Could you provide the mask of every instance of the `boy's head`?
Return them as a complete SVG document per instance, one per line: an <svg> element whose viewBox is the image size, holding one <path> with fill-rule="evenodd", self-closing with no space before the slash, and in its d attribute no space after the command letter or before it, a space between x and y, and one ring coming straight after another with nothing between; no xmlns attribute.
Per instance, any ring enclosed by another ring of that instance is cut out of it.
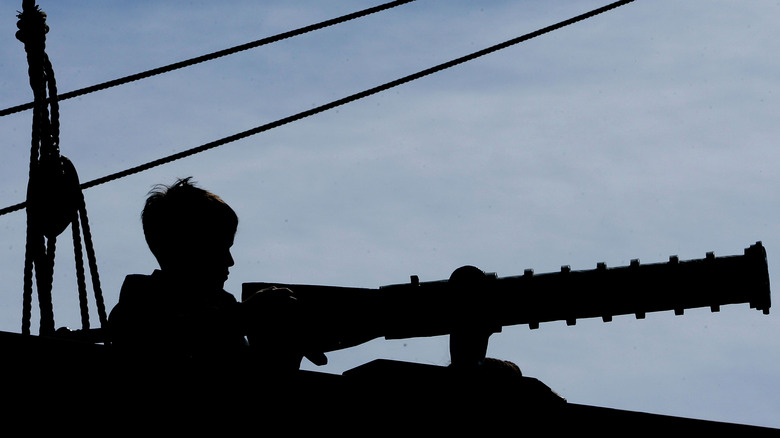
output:
<svg viewBox="0 0 780 438"><path fill-rule="evenodd" d="M142 215L142 223L147 244L158 261L162 270L177 275L184 276L205 286L222 286L228 275L228 268L234 264L230 251L238 223L237 215L228 205L217 196L192 184L189 178L179 180L171 186L158 185L149 194Z"/></svg>

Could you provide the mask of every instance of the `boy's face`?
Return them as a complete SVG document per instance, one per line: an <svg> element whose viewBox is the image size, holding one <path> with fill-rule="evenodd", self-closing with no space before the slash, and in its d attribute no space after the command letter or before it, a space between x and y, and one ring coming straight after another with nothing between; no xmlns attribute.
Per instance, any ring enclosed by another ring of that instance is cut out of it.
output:
<svg viewBox="0 0 780 438"><path fill-rule="evenodd" d="M204 233L189 241L182 249L178 256L171 263L168 270L178 276L182 281L195 287L206 289L222 289L229 274L229 268L235 264L230 251L233 244L234 233L218 233L208 234Z"/></svg>

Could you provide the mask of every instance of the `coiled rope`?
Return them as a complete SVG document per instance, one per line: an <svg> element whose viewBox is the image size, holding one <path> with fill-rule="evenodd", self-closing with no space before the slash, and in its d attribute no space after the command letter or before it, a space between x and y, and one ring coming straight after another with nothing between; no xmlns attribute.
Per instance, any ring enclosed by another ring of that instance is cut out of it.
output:
<svg viewBox="0 0 780 438"><path fill-rule="evenodd" d="M65 157L60 155L59 144L59 110L56 85L52 65L45 51L45 37L48 30L45 13L31 0L23 0L23 10L19 15L17 38L24 43L28 62L30 83L34 96L30 166L27 194L27 232L25 255L22 334L30 334L32 307L33 273L37 287L40 312L40 335L54 335L54 315L52 303L52 287L57 236L70 224L72 228L83 329L90 329L82 248L86 249L101 326L105 325L107 319L100 284L95 254L86 213L85 203L74 165ZM84 248L81 243L82 227L84 236Z"/></svg>
<svg viewBox="0 0 780 438"><path fill-rule="evenodd" d="M492 53L587 19L635 1L636 0L621 0L593 10L527 34L438 65L381 85L281 119L217 140L134 167L95 179L82 184L80 189L86 189L112 181L190 156L211 149L288 124L295 121L320 113L427 76ZM0 216L19 210L27 204L23 202L0 209Z"/></svg>

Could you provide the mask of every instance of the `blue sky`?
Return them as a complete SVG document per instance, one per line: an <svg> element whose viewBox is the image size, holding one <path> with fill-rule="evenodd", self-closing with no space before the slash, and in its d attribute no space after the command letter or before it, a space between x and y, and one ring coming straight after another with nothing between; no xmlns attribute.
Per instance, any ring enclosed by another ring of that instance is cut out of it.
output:
<svg viewBox="0 0 780 438"><path fill-rule="evenodd" d="M150 272L157 266L144 244L138 213L151 186L188 175L229 202L241 218L228 290L238 295L243 282L263 281L373 287L404 282L414 274L424 281L446 279L455 268L469 263L506 277L532 267L537 272L594 268L597 262L620 267L635 258L648 263L666 261L671 254L686 259L738 254L758 240L768 248L770 276L778 270L778 150L780 103L777 18L780 8L776 2L640 0L606 14L340 108L164 166L85 191L106 303L112 307L125 274ZM418 1L394 10L161 76L61 103L61 147L87 181L285 117L530 32L606 4L598 1ZM571 402L692 417L780 427L780 344L777 319L738 305L714 314L707 310L652 314L643 320L620 316L607 325L599 320L544 324L537 330L514 326L492 337L489 355L515 361L527 375L540 379ZM39 3L49 16L48 53L53 62L60 93L279 33L378 4L365 1L302 1L166 2L63 1ZM0 331L20 331L25 216L21 211L0 217ZM3 207L22 201L26 188L31 115L29 111L0 118L4 156L0 163L0 202ZM445 338L380 341L330 355L326 372L340 372L378 357L445 365L449 360ZM30 101L23 45L13 37L20 2L3 0L0 15L0 108ZM54 287L56 326L80 327L72 253L65 237L59 245Z"/></svg>

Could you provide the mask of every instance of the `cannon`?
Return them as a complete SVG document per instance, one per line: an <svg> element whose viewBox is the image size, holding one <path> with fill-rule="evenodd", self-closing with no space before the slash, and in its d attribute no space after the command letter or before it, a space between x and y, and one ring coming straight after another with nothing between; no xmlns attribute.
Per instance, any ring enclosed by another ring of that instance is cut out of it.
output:
<svg viewBox="0 0 780 438"><path fill-rule="evenodd" d="M450 335L453 365L457 362L452 342L467 344L466 351L471 351L463 361L480 359L490 334L500 332L502 327L527 324L533 329L546 322L561 321L573 326L578 319L601 317L605 323L620 315L634 315L641 320L649 312L672 311L681 316L686 309L709 307L714 313L725 305L745 303L767 315L771 305L766 251L760 241L744 250L742 255L716 257L713 253L707 253L704 259L682 260L673 255L667 262L646 264L633 259L628 266L610 267L600 262L595 269L576 271L564 265L559 272L536 274L531 269L518 276L499 277L472 266L464 266L455 270L449 279L423 282L413 275L408 283L387 285L376 288L361 288L318 285L251 282L242 285L242 297L268 287L289 287L300 299L310 339L321 353L349 347L377 338L395 339Z"/></svg>

